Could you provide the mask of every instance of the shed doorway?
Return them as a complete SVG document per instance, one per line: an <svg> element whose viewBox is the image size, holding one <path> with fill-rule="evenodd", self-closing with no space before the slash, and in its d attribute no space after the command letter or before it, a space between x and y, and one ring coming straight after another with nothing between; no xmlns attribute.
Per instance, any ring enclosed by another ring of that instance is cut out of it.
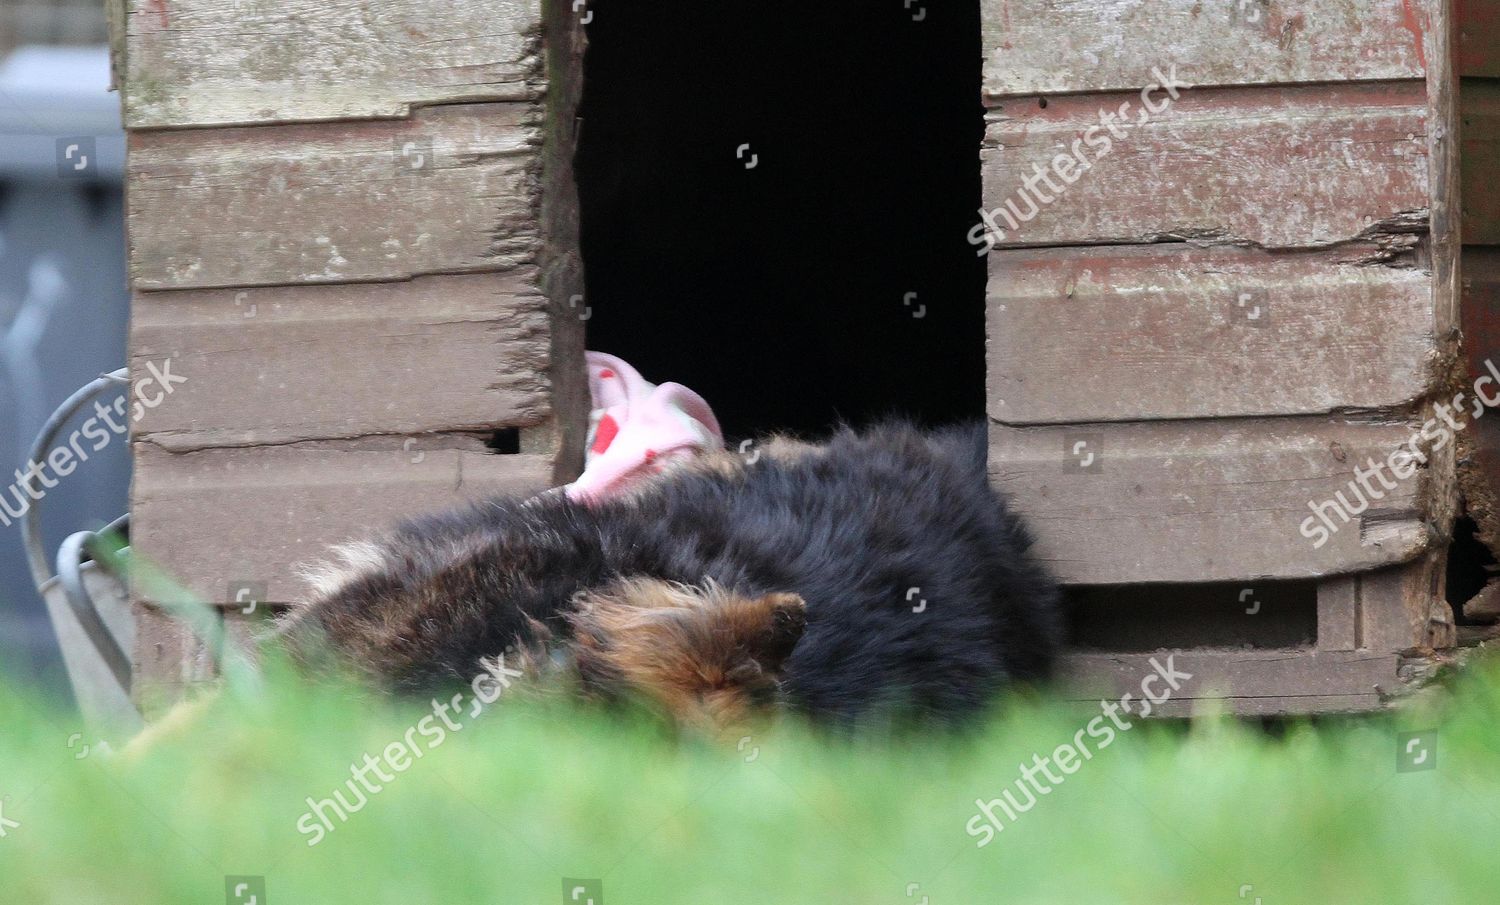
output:
<svg viewBox="0 0 1500 905"><path fill-rule="evenodd" d="M706 396L732 438L779 430L817 434L839 420L860 424L893 413L936 425L985 415L984 263L966 238L980 206L979 148L982 136L980 15L977 0L886 0L881 4L592 0L586 10L588 37L577 166L590 348L620 355L652 381L681 381Z"/></svg>

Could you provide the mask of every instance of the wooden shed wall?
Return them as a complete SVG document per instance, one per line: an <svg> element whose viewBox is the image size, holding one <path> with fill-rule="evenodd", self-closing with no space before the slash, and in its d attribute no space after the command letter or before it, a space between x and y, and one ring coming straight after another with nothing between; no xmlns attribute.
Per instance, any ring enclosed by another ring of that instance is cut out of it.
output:
<svg viewBox="0 0 1500 905"><path fill-rule="evenodd" d="M581 325L568 303L582 289L571 162L583 38L577 15L567 5L530 0L446 0L342 5L183 0L122 4L115 62L130 136L127 186L133 315L130 364L138 379L165 361L185 381L133 425L132 537L135 554L181 580L199 598L226 606L246 583L272 603L294 602L305 592L295 568L324 557L329 545L460 498L537 490L569 478L579 465L586 407ZM176 650L177 633L143 601L142 682L170 687L195 667Z"/></svg>
<svg viewBox="0 0 1500 905"><path fill-rule="evenodd" d="M990 251L989 328L993 472L1037 527L1044 553L1068 583L1202 582L1321 577L1410 561L1431 549L1453 508L1451 448L1320 548L1298 531L1314 503L1343 490L1369 456L1384 461L1430 413L1427 401L1449 380L1456 347L1454 219L1443 205L1452 154L1447 8L1441 0L1313 0L1294 9L1250 0L1209 5L1190 0L1105 0L1090 4L1086 23L1067 0L985 0L987 138L982 153L987 211L1016 198L1026 176L1099 133L1100 116L1128 104L1129 132ZM1172 73L1189 86L1166 109L1139 120L1141 90ZM1081 471L1072 451L1078 442L1097 457Z"/></svg>

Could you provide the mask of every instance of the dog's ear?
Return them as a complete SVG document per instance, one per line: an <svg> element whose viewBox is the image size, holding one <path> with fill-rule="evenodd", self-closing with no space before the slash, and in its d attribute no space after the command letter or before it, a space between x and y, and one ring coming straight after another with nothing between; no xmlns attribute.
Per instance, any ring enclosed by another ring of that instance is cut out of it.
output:
<svg viewBox="0 0 1500 905"><path fill-rule="evenodd" d="M740 626L740 636L746 649L766 673L779 673L784 662L800 639L806 626L806 604L801 596L790 593L770 593L755 599L746 614L748 623Z"/></svg>

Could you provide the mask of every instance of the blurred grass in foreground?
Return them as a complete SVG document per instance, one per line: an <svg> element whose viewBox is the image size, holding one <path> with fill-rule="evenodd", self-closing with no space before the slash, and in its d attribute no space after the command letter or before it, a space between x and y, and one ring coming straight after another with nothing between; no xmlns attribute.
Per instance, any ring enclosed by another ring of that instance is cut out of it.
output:
<svg viewBox="0 0 1500 905"><path fill-rule="evenodd" d="M692 903L1153 903L1472 903L1493 901L1500 886L1500 670L1490 665L1464 677L1446 694L1396 715L1291 726L1276 736L1223 718L1204 717L1191 724L1139 724L1082 766L982 849L964 832L979 799L994 799L1018 777L1018 765L1071 739L1093 713L1042 702L1015 703L975 733L831 740L794 724L759 733L738 748L677 739L646 721L555 703L501 701L422 757L315 847L295 827L311 798L328 798L364 753L377 755L431 709L422 703L378 701L346 688L306 688L273 675L261 701L217 697L182 732L160 739L142 756L83 752L73 716L0 690L0 809L6 834L0 841L0 903L148 905L224 902L225 875L265 876L267 904L555 903L564 901L563 878L600 878L609 905ZM1437 769L1397 773L1397 731L1438 728Z"/></svg>

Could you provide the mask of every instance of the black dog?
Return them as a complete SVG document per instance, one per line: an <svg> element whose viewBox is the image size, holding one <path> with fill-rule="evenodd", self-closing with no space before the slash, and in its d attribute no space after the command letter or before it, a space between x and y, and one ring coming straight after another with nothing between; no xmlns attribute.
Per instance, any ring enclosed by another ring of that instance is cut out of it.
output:
<svg viewBox="0 0 1500 905"><path fill-rule="evenodd" d="M1056 587L1029 552L1028 533L987 482L983 426L923 432L903 423L889 423L861 432L843 429L819 447L776 439L746 457L719 452L658 478L628 497L585 506L555 493L525 501L496 499L453 513L407 523L379 542L344 547L344 564L323 574L318 598L292 616L282 634L303 657L320 641L344 664L395 690L425 693L479 675L505 651L530 674L562 669L593 697L643 697L683 723L731 727L764 705L780 704L826 722L851 726L871 717L951 720L976 711L1006 682L1037 680L1047 675L1061 632Z"/></svg>

